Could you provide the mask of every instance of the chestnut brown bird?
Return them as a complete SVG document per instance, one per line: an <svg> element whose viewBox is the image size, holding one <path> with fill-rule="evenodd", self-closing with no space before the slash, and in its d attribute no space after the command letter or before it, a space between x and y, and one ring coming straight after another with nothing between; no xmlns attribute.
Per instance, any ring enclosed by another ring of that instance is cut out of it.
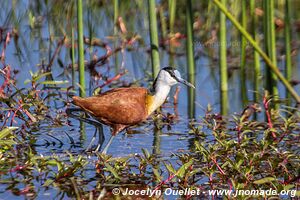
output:
<svg viewBox="0 0 300 200"><path fill-rule="evenodd" d="M111 127L112 131L111 132L112 135L108 143L102 152L102 153L106 153L109 146L116 135L127 127L135 125L146 120L149 115L150 115L165 102L172 86L178 83L182 83L190 87L195 88L192 84L181 78L179 71L170 67L166 67L161 69L153 84L153 88L152 91L148 91L148 89L141 87L119 88L113 89L95 96L84 98L76 96L73 97L73 103L84 111L91 115L100 122Z"/></svg>

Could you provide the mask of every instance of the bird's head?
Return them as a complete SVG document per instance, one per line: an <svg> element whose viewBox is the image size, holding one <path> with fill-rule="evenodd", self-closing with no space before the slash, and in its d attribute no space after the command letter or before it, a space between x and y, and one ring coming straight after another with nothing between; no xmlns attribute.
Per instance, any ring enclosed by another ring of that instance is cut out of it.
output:
<svg viewBox="0 0 300 200"><path fill-rule="evenodd" d="M178 70L174 69L171 67L164 67L166 68L162 68L159 73L154 82L153 87L154 88L156 88L157 84L162 84L170 86L172 86L178 83L182 83L190 87L195 88L193 84L190 83L182 78L181 77L180 73Z"/></svg>

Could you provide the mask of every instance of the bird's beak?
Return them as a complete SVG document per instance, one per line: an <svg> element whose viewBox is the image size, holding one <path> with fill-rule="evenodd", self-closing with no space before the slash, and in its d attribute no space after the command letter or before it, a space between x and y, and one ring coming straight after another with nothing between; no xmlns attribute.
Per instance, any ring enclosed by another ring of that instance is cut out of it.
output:
<svg viewBox="0 0 300 200"><path fill-rule="evenodd" d="M175 79L177 79L177 81L186 85L195 89L195 86L182 78L181 77L180 73L178 72L180 71L174 70Z"/></svg>
<svg viewBox="0 0 300 200"><path fill-rule="evenodd" d="M188 86L193 88L194 90L195 88L195 86L187 81L181 78L177 77L179 82L184 84Z"/></svg>

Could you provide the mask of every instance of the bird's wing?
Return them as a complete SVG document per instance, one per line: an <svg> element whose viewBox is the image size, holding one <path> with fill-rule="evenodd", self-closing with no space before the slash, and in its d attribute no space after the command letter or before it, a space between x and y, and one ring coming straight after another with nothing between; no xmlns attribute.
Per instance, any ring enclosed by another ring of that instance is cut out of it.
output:
<svg viewBox="0 0 300 200"><path fill-rule="evenodd" d="M133 125L142 121L146 119L147 115L146 109L146 105L147 89L143 88L117 88L119 89L114 89L99 95L87 98L83 98L79 101L75 102L75 104L88 111L98 119L103 122L109 124L118 124Z"/></svg>

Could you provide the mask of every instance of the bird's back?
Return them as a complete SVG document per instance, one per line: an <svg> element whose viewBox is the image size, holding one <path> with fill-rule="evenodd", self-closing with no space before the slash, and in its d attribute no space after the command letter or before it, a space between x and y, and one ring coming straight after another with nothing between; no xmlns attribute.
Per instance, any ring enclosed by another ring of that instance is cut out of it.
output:
<svg viewBox="0 0 300 200"><path fill-rule="evenodd" d="M73 99L74 104L89 112L90 113L99 120L108 125L115 124L133 125L143 121L147 118L147 99L148 91L146 88L138 87L134 87L130 88L121 88L113 89L104 93L94 96L85 98L81 98L76 96Z"/></svg>

